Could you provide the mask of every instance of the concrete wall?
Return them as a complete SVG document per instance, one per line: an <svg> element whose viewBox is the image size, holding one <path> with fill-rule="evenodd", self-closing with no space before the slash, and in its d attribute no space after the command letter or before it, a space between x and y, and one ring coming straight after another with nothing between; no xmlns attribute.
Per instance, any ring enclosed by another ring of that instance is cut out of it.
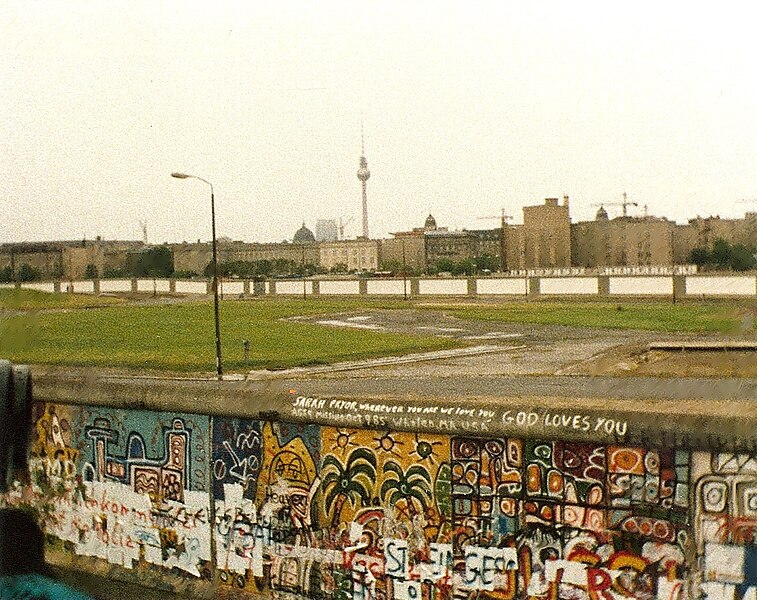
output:
<svg viewBox="0 0 757 600"><path fill-rule="evenodd" d="M481 295L525 295L527 292L527 283L525 278L493 278L491 279L476 279L476 285L477 293Z"/></svg>
<svg viewBox="0 0 757 600"><path fill-rule="evenodd" d="M420 279L418 283L420 295L467 295L468 291L467 280L463 279Z"/></svg>
<svg viewBox="0 0 757 600"><path fill-rule="evenodd" d="M579 278L571 277L561 277L557 278L541 278L540 283L540 293L546 295L595 295L599 294L598 281L596 277L583 277Z"/></svg>
<svg viewBox="0 0 757 600"><path fill-rule="evenodd" d="M100 282L100 293L130 292L132 288L131 279L102 279Z"/></svg>
<svg viewBox="0 0 757 600"><path fill-rule="evenodd" d="M166 293L170 291L170 282L166 279L153 279L137 279L137 292L143 292L152 293L155 291L161 293Z"/></svg>
<svg viewBox="0 0 757 600"><path fill-rule="evenodd" d="M319 293L322 295L356 295L360 293L360 282L356 280L347 281L341 280L321 280L319 283Z"/></svg>
<svg viewBox="0 0 757 600"><path fill-rule="evenodd" d="M531 298L543 296L592 296L596 297L631 296L665 297L673 295L674 276L670 274L622 274L610 272L599 276L585 276L567 269L565 274L522 271L513 277L449 278L408 278L407 294L450 296L458 295L514 296L526 294L526 274L533 282ZM403 295L404 287L402 279L362 279L311 279L281 280L267 281L259 287L261 293L268 295L294 296L303 294L303 285L308 296L316 292L321 295L359 295L364 296ZM757 296L757 278L753 275L693 275L681 274L676 285L676 298L729 297L742 297ZM207 295L211 289L210 281L198 280L192 281L176 280L172 283L166 279L140 279L137 283L137 292L151 295L155 285L158 293L170 293ZM221 291L224 295L235 296L254 293L255 282L240 280L226 280L221 282ZM131 280L121 279L113 280L101 279L99 291L104 293L131 292ZM73 281L74 291L78 293L94 293L95 287L92 281ZM29 288L52 292L55 286L51 281L21 284ZM71 282L62 281L61 291L66 292ZM15 287L11 282L3 287Z"/></svg>
<svg viewBox="0 0 757 600"><path fill-rule="evenodd" d="M304 293L309 295L313 293L313 281L293 280L277 280L275 283L275 293L278 295L301 295Z"/></svg>
<svg viewBox="0 0 757 600"><path fill-rule="evenodd" d="M573 399L566 409L550 401L491 406L472 400L465 403L326 399L292 393L255 397L239 389L220 394L207 387L182 386L180 390L126 383L106 388L61 382L37 395L32 459L36 499L52 542L48 555L60 563L199 597L356 598L569 598L677 600L690 597L752 598L757 584L757 553L753 542L757 521L757 444L754 414L717 419L714 414L684 415L673 424L659 418L669 410L661 406L644 414L609 399L601 409L589 408ZM22 492L16 489L4 501L18 503ZM198 396L208 414L197 414Z"/></svg>
<svg viewBox="0 0 757 600"><path fill-rule="evenodd" d="M699 277L686 277L686 294L695 296L700 295L705 295L754 296L757 291L757 286L755 282L755 277L743 276L699 276Z"/></svg>
<svg viewBox="0 0 757 600"><path fill-rule="evenodd" d="M208 293L209 287L207 282L203 281L175 281L175 292L179 294L195 294L204 295Z"/></svg>
<svg viewBox="0 0 757 600"><path fill-rule="evenodd" d="M52 293L55 291L55 284L50 281L46 282L24 282L20 284L20 288L29 289L45 292Z"/></svg>
<svg viewBox="0 0 757 600"><path fill-rule="evenodd" d="M399 279L388 280L374 279L368 279L366 282L368 295L404 295L406 291L409 296L411 290L411 284L410 279L405 280Z"/></svg>
<svg viewBox="0 0 757 600"><path fill-rule="evenodd" d="M673 277L657 277L631 276L629 277L609 277L609 291L610 295L649 296L669 296L673 294Z"/></svg>

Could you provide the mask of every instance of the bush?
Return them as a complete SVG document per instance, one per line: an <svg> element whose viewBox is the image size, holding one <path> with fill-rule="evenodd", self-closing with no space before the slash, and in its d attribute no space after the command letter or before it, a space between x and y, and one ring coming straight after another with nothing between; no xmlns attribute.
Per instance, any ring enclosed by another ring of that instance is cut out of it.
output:
<svg viewBox="0 0 757 600"><path fill-rule="evenodd" d="M8 283L13 281L13 271L10 266L6 266L0 269L0 283Z"/></svg>
<svg viewBox="0 0 757 600"><path fill-rule="evenodd" d="M96 265L91 263L86 265L85 274L85 279L97 279L99 276L98 270Z"/></svg>

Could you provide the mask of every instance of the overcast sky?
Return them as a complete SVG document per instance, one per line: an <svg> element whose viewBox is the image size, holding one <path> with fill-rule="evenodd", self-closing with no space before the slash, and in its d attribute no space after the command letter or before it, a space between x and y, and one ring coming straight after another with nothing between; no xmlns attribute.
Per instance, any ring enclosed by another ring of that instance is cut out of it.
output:
<svg viewBox="0 0 757 600"><path fill-rule="evenodd" d="M171 171L186 171L214 182L219 234L247 241L280 241L291 236L304 220L312 230L317 218L353 218L345 236L360 234L360 184L356 176L361 148L361 115L364 123L371 238L422 225L429 212L449 228L495 228L498 221L479 219L506 211L522 223L522 207L568 193L573 222L592 219L599 203L620 202L623 192L640 205L629 214L651 213L683 222L697 215L742 216L757 205L737 201L757 197L757 55L752 8L739 13L741 4L714 3L702 10L697 3L515 2L369 2L272 2L38 1L2 2L0 113L1 241L92 238L141 239L140 221L147 220L150 242L207 240L210 236L209 189L200 181L171 179ZM611 217L620 214L620 207L606 206Z"/></svg>

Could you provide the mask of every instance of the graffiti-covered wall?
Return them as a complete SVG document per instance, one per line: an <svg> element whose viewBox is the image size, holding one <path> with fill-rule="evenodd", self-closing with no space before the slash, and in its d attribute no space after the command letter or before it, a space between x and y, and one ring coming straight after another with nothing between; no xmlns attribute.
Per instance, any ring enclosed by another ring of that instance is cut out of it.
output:
<svg viewBox="0 0 757 600"><path fill-rule="evenodd" d="M47 530L69 554L112 568L115 576L200 582L219 597L333 598L355 600L390 599L586 599L591 600L712 598L734 600L757 599L757 456L601 442L567 441L462 433L446 435L189 414L38 403L32 452L33 492L16 487L4 501L17 504L33 497Z"/></svg>

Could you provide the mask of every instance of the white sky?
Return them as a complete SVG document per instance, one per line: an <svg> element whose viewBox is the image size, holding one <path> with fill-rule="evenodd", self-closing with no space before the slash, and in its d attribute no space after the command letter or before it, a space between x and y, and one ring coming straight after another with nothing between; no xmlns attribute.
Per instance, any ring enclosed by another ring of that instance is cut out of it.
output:
<svg viewBox="0 0 757 600"><path fill-rule="evenodd" d="M364 118L366 155L372 176L368 183L370 234L375 237L421 225L429 212L449 228L491 228L498 222L476 217L498 215L502 206L521 223L523 206L541 203L544 197L570 195L572 221L592 219L598 202L618 202L623 192L650 212L682 222L699 214L738 217L757 206L736 201L757 196L757 50L753 11L748 3L634 2L467 2L291 2L15 1L0 6L0 180L0 242L54 239L142 239L139 221L147 219L150 242L207 240L210 236L209 193L204 183L170 178L174 170L203 176L215 185L218 234L248 241L280 241L291 236L304 220L312 230L317 218L355 218L346 230L348 238L360 233L360 186L357 176L361 113ZM621 208L607 207L613 217Z"/></svg>

